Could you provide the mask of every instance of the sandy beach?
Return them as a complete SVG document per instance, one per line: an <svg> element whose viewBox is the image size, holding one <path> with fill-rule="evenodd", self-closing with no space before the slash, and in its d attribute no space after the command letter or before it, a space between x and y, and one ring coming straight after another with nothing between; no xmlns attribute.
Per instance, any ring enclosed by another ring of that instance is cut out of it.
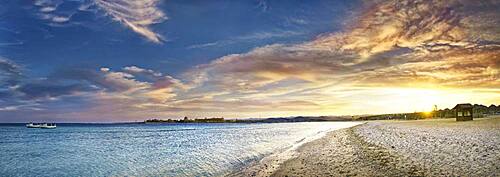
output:
<svg viewBox="0 0 500 177"><path fill-rule="evenodd" d="M482 118L466 122L457 122L453 119L440 119L409 121L370 121L354 127L329 132L324 137L305 144L296 149L297 153L294 157L273 166L272 160L266 160L257 165L260 169L255 172L255 165L253 172L245 174L252 176L500 176L500 116L487 118Z"/></svg>

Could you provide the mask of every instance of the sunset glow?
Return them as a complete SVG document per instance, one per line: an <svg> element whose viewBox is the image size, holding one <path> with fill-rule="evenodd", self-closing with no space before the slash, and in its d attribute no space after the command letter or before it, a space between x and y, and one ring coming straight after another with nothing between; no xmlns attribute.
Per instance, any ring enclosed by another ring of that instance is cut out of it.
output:
<svg viewBox="0 0 500 177"><path fill-rule="evenodd" d="M36 0L32 2L14 1L1 5L0 43L0 121L19 122L32 120L66 122L111 122L143 120L149 118L215 117L236 118L255 118L289 116L353 115L431 111L435 104L441 109L451 108L458 103L499 104L500 97L500 3L496 1L384 1L321 1L302 4L295 2L290 6L269 1L221 2L203 5L204 9L195 3L182 1L139 0L144 3L122 3L118 0L69 2Z"/></svg>

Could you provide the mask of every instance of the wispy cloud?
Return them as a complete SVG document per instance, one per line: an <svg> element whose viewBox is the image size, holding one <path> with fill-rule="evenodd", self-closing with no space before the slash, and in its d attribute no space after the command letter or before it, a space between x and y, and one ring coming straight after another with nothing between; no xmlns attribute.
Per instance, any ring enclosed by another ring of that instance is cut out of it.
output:
<svg viewBox="0 0 500 177"><path fill-rule="evenodd" d="M221 45L226 45L232 43L233 43L233 41L225 40L227 41L222 41L212 42L208 43L200 44L191 45L186 48L190 49L197 49L211 47Z"/></svg>
<svg viewBox="0 0 500 177"><path fill-rule="evenodd" d="M267 0L258 0L257 3L256 8L258 8L262 10L262 12L266 12L272 8L268 5L268 4Z"/></svg>
<svg viewBox="0 0 500 177"><path fill-rule="evenodd" d="M152 42L159 43L163 40L163 36L155 32L150 29L150 25L162 22L167 19L166 15L157 7L160 2L159 0L140 0L136 1L122 0L95 0L96 4L115 20L120 22L131 29L135 32L145 37Z"/></svg>
<svg viewBox="0 0 500 177"><path fill-rule="evenodd" d="M38 16L42 19L47 20L54 24L59 24L64 23L69 21L71 17L75 12L67 13L57 13L57 9L62 3L63 5L63 1L47 0L34 0L34 5L39 8Z"/></svg>
<svg viewBox="0 0 500 177"><path fill-rule="evenodd" d="M25 43L21 41L16 41L18 42L0 42L0 46L13 46L22 45Z"/></svg>
<svg viewBox="0 0 500 177"><path fill-rule="evenodd" d="M51 6L45 6L41 8L40 7L40 11L46 13L47 12L51 12L56 10L58 8Z"/></svg>
<svg viewBox="0 0 500 177"><path fill-rule="evenodd" d="M162 43L163 36L152 30L151 25L163 22L167 19L167 17L162 10L158 8L161 0L139 0L135 1L121 0L97 0L81 1L81 5L77 8L68 10L69 9L60 10L59 7L65 3L65 1L53 0L35 0L34 5L39 8L37 13L40 18L49 21L49 25L58 27L70 25L72 16L82 11L91 11L95 13L103 12L114 20L122 24L150 41L157 43ZM97 9L101 9L103 11L98 11Z"/></svg>
<svg viewBox="0 0 500 177"><path fill-rule="evenodd" d="M273 38L282 38L294 36L303 34L302 32L294 31L288 31L284 30L286 31L281 31L263 32L258 32L247 35L239 36L234 38L234 39L239 40L259 40Z"/></svg>
<svg viewBox="0 0 500 177"><path fill-rule="evenodd" d="M492 38L478 38L470 34L475 29L463 27L457 24L459 17L478 18L475 22L480 24L483 19L468 11L460 11L460 2L430 4L433 2L419 3L389 1L373 6L359 21L353 22L352 28L343 33L337 33L321 36L315 40L298 45L272 45L261 47L244 54L231 55L220 58L207 65L201 66L201 74L196 77L205 77L212 84L222 84L225 89L240 86L242 81L249 82L253 87L257 87L292 77L314 82L322 82L335 81L339 79L361 80L375 74L376 76L365 81L374 80L399 82L412 77L415 82L420 79L425 83L427 77L434 77L436 83L447 84L457 83L465 77L469 80L476 80L493 87L498 79L498 65L492 63L498 63L498 54L499 46L495 43L485 43L480 41L488 41ZM408 74L413 76L393 75L395 70L404 68ZM441 74L428 75L423 74L436 68ZM460 68L460 62L469 69L453 69ZM449 76L446 78L437 78L442 76ZM480 68L488 68L486 71ZM385 75L390 77L379 77ZM401 12L396 14L391 12Z"/></svg>
<svg viewBox="0 0 500 177"><path fill-rule="evenodd" d="M0 57L0 87L1 89L3 85L8 87L16 85L18 83L22 76L21 67L17 64L10 60Z"/></svg>
<svg viewBox="0 0 500 177"><path fill-rule="evenodd" d="M240 36L233 37L225 40L221 40L213 42L200 44L191 45L186 48L191 49L196 49L214 47L219 47L237 43L248 42L253 42L257 40L271 39L274 38L283 38L300 35L304 34L304 33L296 31L272 31L270 32L258 32Z"/></svg>
<svg viewBox="0 0 500 177"><path fill-rule="evenodd" d="M247 53L224 56L208 64L198 66L187 74L200 87L199 92L226 93L212 98L212 100L223 101L236 100L244 98L251 100L279 100L286 99L307 100L323 105L316 108L327 107L341 111L336 106L326 106L339 101L345 105L357 103L361 98L349 99L344 97L351 95L377 96L381 92L388 90L424 88L461 89L465 88L474 89L492 89L500 87L499 47L497 38L486 34L493 34L499 23L487 23L498 18L498 13L487 6L499 6L494 3L476 4L459 1L427 1L423 2L403 1L383 1L368 5L365 13L355 20L341 33L324 34L311 41L296 45L270 45L257 48ZM283 90L294 90L294 88L310 89L314 91L283 95ZM416 99L420 92L411 90L402 92L409 96L404 99ZM353 90L342 95L333 94L340 88ZM285 84L277 84L289 80L299 80L304 81ZM469 9L483 9L480 13ZM482 30L482 36L477 34L478 28ZM263 97L263 93L272 93L277 90L276 94L268 94ZM443 97L448 94L442 93ZM437 102L440 100L430 99Z"/></svg>
<svg viewBox="0 0 500 177"><path fill-rule="evenodd" d="M93 120L97 115L106 117L125 118L161 117L185 115L240 117L306 115L351 114L409 111L420 111L434 104L448 107L457 102L472 102L493 103L499 101L500 75L500 39L498 35L499 24L498 3L489 1L482 3L463 1L409 1L369 1L357 18L348 22L344 31L320 35L313 40L297 44L277 44L262 46L245 53L228 55L192 68L178 78L154 70L133 66L118 68L69 69L55 73L51 78L26 81L14 80L7 89L0 90L0 96L8 97L10 104L13 96L24 100L51 101L82 94L93 103L84 111L69 111L64 114ZM256 33L210 43L194 45L189 48L217 47L243 41L268 39L300 34L280 31ZM120 7L129 7L129 2L112 3L116 17L108 13L122 23L135 21L132 25L148 30L151 20L141 23L133 17L121 17L126 10ZM4 78L15 78L19 70L16 64L0 60L0 72ZM11 104L0 105L5 110L24 109ZM153 7L158 1L148 1Z"/></svg>

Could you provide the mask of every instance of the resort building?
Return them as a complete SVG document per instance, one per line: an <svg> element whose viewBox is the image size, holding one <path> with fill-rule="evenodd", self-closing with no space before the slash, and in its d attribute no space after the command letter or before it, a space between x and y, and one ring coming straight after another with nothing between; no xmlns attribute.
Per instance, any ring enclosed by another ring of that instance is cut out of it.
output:
<svg viewBox="0 0 500 177"><path fill-rule="evenodd" d="M466 121L473 120L473 106L469 103L465 103L467 104L458 104L453 108L455 111L456 122L457 121Z"/></svg>

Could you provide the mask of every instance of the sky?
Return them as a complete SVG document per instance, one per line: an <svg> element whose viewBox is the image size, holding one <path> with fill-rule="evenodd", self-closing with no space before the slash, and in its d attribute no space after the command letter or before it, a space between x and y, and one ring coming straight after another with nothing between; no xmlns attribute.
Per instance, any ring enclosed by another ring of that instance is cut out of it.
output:
<svg viewBox="0 0 500 177"><path fill-rule="evenodd" d="M314 0L310 1L252 0L239 1L221 0L40 0L26 1L8 0L0 4L0 122L51 121L56 122L114 122L141 121L149 118L214 117L237 118L254 118L298 116L349 115L430 111L435 104L440 108L452 108L456 103L500 104L500 0L397 0Z"/></svg>

